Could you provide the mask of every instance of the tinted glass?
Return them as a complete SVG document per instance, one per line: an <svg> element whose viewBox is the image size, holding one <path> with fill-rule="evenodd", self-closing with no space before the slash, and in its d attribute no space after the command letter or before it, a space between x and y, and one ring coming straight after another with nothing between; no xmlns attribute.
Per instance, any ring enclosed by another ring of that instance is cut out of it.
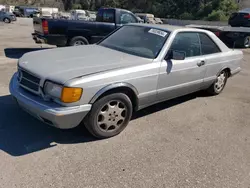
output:
<svg viewBox="0 0 250 188"><path fill-rule="evenodd" d="M100 22L104 22L113 23L115 22L115 15L114 10L108 10L110 9L105 10L107 9L101 9L103 10L99 10L97 16L96 21Z"/></svg>
<svg viewBox="0 0 250 188"><path fill-rule="evenodd" d="M28 13L32 13L38 10L36 9L28 8L24 10Z"/></svg>
<svg viewBox="0 0 250 188"><path fill-rule="evenodd" d="M190 33L187 32L183 33L179 33L176 35L174 40L172 44L170 49L177 51L180 51L185 53L186 57L200 56L201 55L201 51L199 37L197 33Z"/></svg>
<svg viewBox="0 0 250 188"><path fill-rule="evenodd" d="M206 55L216 53L222 52L221 51L218 47L212 40L210 37L203 33L200 33L199 36L200 36L201 46L202 55Z"/></svg>
<svg viewBox="0 0 250 188"><path fill-rule="evenodd" d="M165 31L148 27L132 26L123 26L122 28L118 30L100 43L99 45L106 47L123 52L130 54L139 56L152 59L156 57L157 57L169 35L169 33Z"/></svg>
<svg viewBox="0 0 250 188"><path fill-rule="evenodd" d="M121 12L120 18L120 22L121 24L132 23L136 23L137 21L135 17L130 14L126 12Z"/></svg>

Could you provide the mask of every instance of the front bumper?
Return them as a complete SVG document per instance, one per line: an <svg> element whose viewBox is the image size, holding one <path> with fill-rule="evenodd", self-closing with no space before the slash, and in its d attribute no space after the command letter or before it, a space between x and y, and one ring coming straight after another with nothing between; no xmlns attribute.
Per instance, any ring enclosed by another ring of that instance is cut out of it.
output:
<svg viewBox="0 0 250 188"><path fill-rule="evenodd" d="M20 87L19 86L17 79L17 74L15 74L12 78L10 83L9 88L11 94L16 100L19 106L24 110L41 121L52 126L62 129L68 129L73 128L77 126L81 123L83 119L88 113L91 109L91 105L89 104L71 107L64 107L60 105L53 102L48 102L44 101L41 97L31 94L25 90Z"/></svg>

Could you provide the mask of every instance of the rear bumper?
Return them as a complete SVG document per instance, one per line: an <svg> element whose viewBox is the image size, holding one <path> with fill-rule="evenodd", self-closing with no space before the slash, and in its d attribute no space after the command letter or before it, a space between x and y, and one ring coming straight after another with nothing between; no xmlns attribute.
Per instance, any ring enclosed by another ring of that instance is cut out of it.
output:
<svg viewBox="0 0 250 188"><path fill-rule="evenodd" d="M77 126L81 123L83 119L88 113L91 109L91 105L89 104L71 107L64 107L57 104L53 102L47 102L41 99L41 97L33 95L21 88L19 86L17 79L17 74L15 74L12 78L9 87L10 92L13 97L16 101L17 103L20 107L31 115L43 122L52 126L62 129L68 129L73 128Z"/></svg>
<svg viewBox="0 0 250 188"><path fill-rule="evenodd" d="M41 43L52 45L62 46L66 46L67 44L67 37L63 35L41 35L36 33L32 33L32 37L34 41L38 44L43 44Z"/></svg>

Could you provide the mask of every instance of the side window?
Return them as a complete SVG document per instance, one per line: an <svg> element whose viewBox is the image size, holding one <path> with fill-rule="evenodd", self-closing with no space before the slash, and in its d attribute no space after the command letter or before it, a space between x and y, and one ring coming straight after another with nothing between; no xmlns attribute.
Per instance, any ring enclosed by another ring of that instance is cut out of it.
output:
<svg viewBox="0 0 250 188"><path fill-rule="evenodd" d="M101 22L114 23L115 21L114 11L112 10L102 10L98 11L98 12L96 20L97 21Z"/></svg>
<svg viewBox="0 0 250 188"><path fill-rule="evenodd" d="M137 22L136 18L129 13L125 12L121 12L120 17L120 23L123 24L132 23L136 23Z"/></svg>
<svg viewBox="0 0 250 188"><path fill-rule="evenodd" d="M200 41L201 43L202 55L206 55L216 53L222 52L221 51L211 38L204 33L199 33Z"/></svg>
<svg viewBox="0 0 250 188"><path fill-rule="evenodd" d="M201 49L200 44L199 37L198 33L192 32L181 32L176 35L174 40L172 44L170 49L172 50L184 52L186 55L186 57L190 57L199 56L201 55Z"/></svg>

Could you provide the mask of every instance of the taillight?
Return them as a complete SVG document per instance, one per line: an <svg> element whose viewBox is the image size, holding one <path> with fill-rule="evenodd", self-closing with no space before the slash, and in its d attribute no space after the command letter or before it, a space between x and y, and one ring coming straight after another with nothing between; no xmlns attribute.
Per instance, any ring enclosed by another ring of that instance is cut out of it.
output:
<svg viewBox="0 0 250 188"><path fill-rule="evenodd" d="M42 22L42 26L44 34L48 34L49 32L48 21L47 20L43 20Z"/></svg>
<svg viewBox="0 0 250 188"><path fill-rule="evenodd" d="M218 37L220 36L220 32L218 31L214 33L216 34L215 35Z"/></svg>
<svg viewBox="0 0 250 188"><path fill-rule="evenodd" d="M246 15L244 15L244 18L250 19L250 14Z"/></svg>

